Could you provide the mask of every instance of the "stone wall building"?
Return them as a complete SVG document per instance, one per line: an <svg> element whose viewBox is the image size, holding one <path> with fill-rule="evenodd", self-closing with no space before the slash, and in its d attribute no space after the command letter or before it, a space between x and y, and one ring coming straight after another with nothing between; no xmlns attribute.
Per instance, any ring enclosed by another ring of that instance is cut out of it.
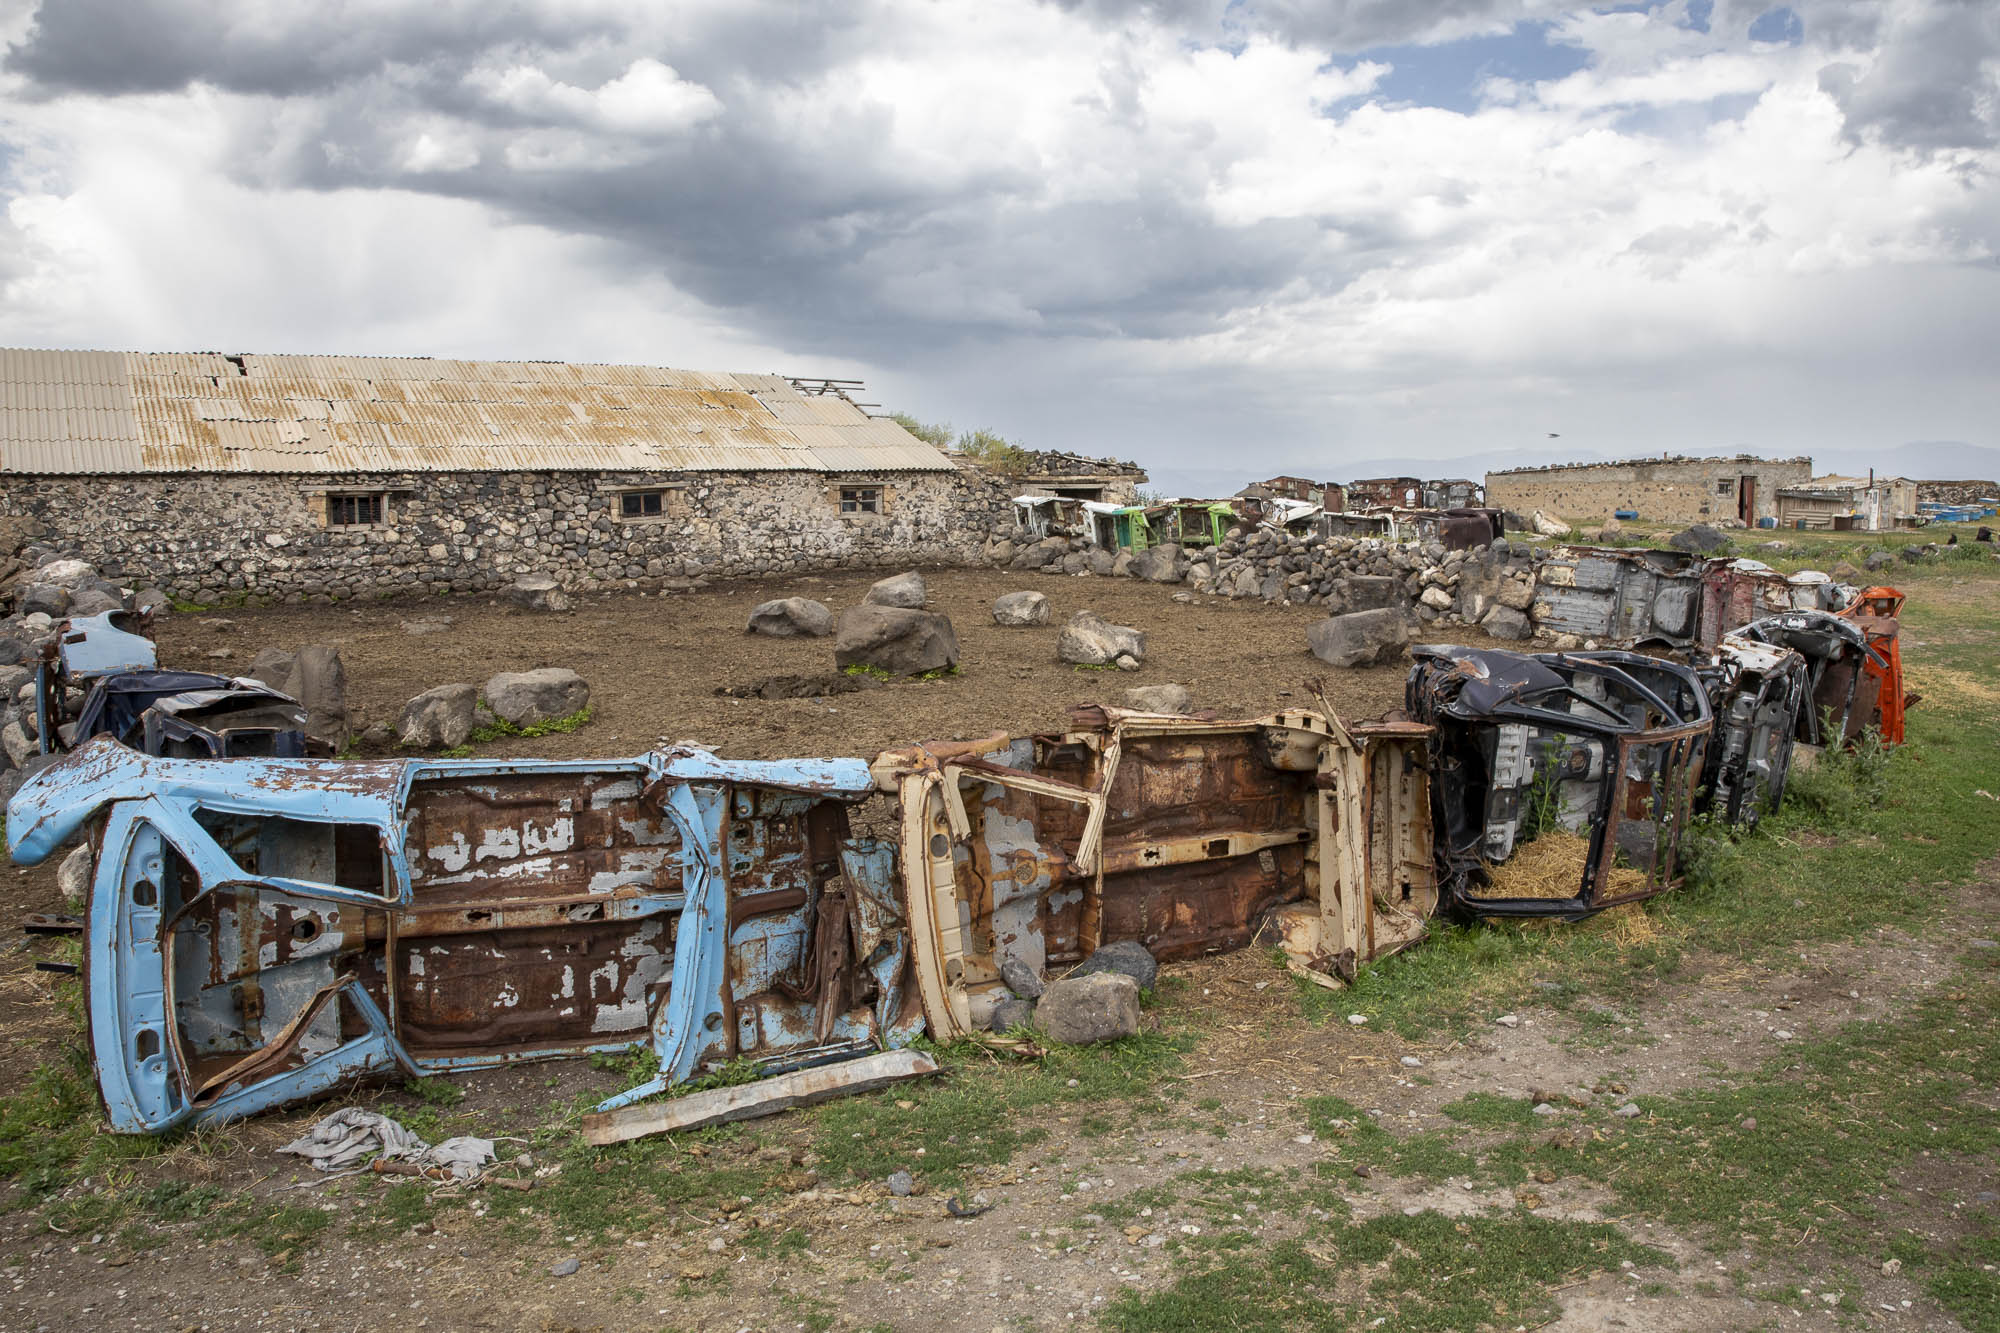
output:
<svg viewBox="0 0 2000 1333"><path fill-rule="evenodd" d="M1491 472L1486 475L1487 504L1526 515L1538 509L1568 520L1602 520L1621 510L1635 511L1642 519L1678 523L1755 523L1758 518L1776 516L1778 489L1810 483L1813 470L1810 457L1772 460L1742 455L1704 458L1675 457L1599 463L1558 465Z"/></svg>
<svg viewBox="0 0 2000 1333"><path fill-rule="evenodd" d="M991 531L1010 520L1015 481L938 450L821 382L628 366L378 358L0 350L0 518L38 519L55 540L115 578L154 583L176 596L209 603L237 593L299 602L394 594L491 591L536 574L576 587L656 587L693 576L975 560Z"/></svg>

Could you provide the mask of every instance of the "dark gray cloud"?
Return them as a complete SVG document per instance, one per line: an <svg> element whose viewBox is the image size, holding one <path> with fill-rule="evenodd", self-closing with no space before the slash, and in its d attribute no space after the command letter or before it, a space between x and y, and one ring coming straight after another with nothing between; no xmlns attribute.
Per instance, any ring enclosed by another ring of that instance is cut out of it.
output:
<svg viewBox="0 0 2000 1333"><path fill-rule="evenodd" d="M1875 39L1872 59L1833 63L1820 72L1819 85L1841 107L1850 137L1857 141L1873 138L1895 146L1924 150L1987 149L2000 142L2000 7L1991 0L1932 0L1926 5L1897 9L1867 28L1843 29L1855 36ZM1809 38L1816 13L1809 8L1804 15ZM1834 17L1852 18L1844 6L1832 6Z"/></svg>

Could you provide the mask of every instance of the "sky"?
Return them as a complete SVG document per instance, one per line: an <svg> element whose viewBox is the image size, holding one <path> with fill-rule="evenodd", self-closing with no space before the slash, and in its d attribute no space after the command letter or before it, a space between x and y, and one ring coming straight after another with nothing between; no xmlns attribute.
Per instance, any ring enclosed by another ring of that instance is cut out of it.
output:
<svg viewBox="0 0 2000 1333"><path fill-rule="evenodd" d="M1989 0L1692 0L1582 7L1543 0L723 0L672 4L596 0L0 0L0 345L588 360L865 378L871 403L1038 446L1136 459L1160 475L1352 475L1351 464L1750 451L1839 455L2000 445L2000 7Z"/></svg>

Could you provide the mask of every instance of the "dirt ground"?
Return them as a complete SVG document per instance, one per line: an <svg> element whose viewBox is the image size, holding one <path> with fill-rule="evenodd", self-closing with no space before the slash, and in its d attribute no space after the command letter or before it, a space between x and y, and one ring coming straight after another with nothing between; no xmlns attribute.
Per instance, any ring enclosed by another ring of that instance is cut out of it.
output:
<svg viewBox="0 0 2000 1333"><path fill-rule="evenodd" d="M723 1216L686 1210L672 1225L612 1242L508 1230L492 1218L534 1196L464 1195L416 1227L371 1233L334 1226L305 1253L269 1255L245 1238L201 1240L191 1229L140 1248L109 1234L58 1234L39 1211L0 1212L0 1328L576 1329L1079 1328L1124 1291L1170 1282L1175 1241L1212 1218L1184 1201L1126 1221L1107 1205L1204 1167L1314 1168L1338 1151L1301 1118L1302 1098L1332 1093L1405 1130L1441 1125L1440 1107L1475 1090L1504 1095L1618 1083L1636 1096L1671 1092L1765 1058L1780 1028L1803 1037L1897 1009L1950 976L1950 945L1883 932L1867 946L1820 952L1783 971L1707 961L1646 997L1643 1045L1585 1042L1577 1014L1530 1007L1463 1040L1407 1041L1373 1027L1307 1023L1290 980L1259 950L1168 967L1175 1002L1201 1015L1170 1113L1104 1130L1052 1110L1046 1138L976 1176L984 1217L954 1221L936 1194L892 1199L878 1185L812 1187ZM1312 611L1219 601L1177 602L1170 586L973 571L930 572L933 606L951 614L965 652L963 676L814 700L718 699L716 686L831 669L831 642L749 639L740 628L756 601L797 592L840 608L859 600L868 576L725 585L681 596L588 598L571 614L536 617L477 600L176 616L161 627L161 661L243 668L260 647L333 642L346 661L350 698L372 719L392 721L405 699L433 685L536 666L571 665L592 681L594 721L574 734L497 743L481 753L565 756L638 752L660 738L694 738L729 756L866 755L897 742L1060 727L1067 706L1112 700L1128 685L1178 681L1222 715L1254 715L1304 700L1301 681L1324 674L1343 714L1369 716L1400 704L1404 667L1331 672L1303 651ZM1703 1278L1745 1259L1658 1226L1635 1225L1635 1236L1680 1262L1587 1279L1560 1291L1556 1329L1680 1330L1858 1326L1839 1309L1793 1311L1718 1290ZM21 914L58 908L51 867L0 872L0 1074L14 1090L69 1037L60 999L72 982L31 969L52 947L20 934ZM329 1108L262 1117L143 1164L147 1177L192 1180L361 1218L379 1196L332 1194L276 1149ZM1059 620L1082 607L1149 632L1149 660L1138 674L1076 671L1054 660L1055 628L998 629L986 610L994 596L1026 586L1048 593ZM609 1094L626 1079L578 1061L465 1077L465 1103L502 1134L583 1093ZM1339 1190L1357 1218L1422 1208L1457 1215L1516 1202L1506 1190L1344 1176ZM1908 1278L1814 1271L1809 1250L1796 1261L1802 1283L1843 1283L1874 1327L1957 1329ZM1909 1185L1922 1218L1942 1224L2000 1174L1993 1165ZM804 1116L785 1116L718 1151L746 1159L800 1152L810 1141ZM2000 867L1989 867L1954 919L1964 936L2000 934ZM1601 1221L1608 1196L1577 1180L1543 1186L1540 1216ZM803 1248L777 1258L758 1236L803 1231ZM1256 1218L1260 1240L1287 1235L1288 1218ZM402 623L451 617L444 632L411 634Z"/></svg>
<svg viewBox="0 0 2000 1333"><path fill-rule="evenodd" d="M1229 716L1257 716L1302 701L1301 681L1326 675L1342 713L1368 717L1402 704L1403 666L1335 672L1307 653L1305 631L1321 611L1191 596L1178 587L1134 581L999 571L926 569L931 608L949 615L962 647L962 675L825 698L766 701L718 698L714 690L780 675L818 675L833 672L832 639L772 639L743 632L750 608L767 599L796 595L821 601L836 613L860 602L877 573L724 583L689 593L603 595L580 598L574 611L553 615L522 612L492 599L452 599L346 607L233 610L170 617L158 629L162 662L244 672L259 649L327 642L340 648L351 703L370 719L394 723L406 701L427 688L457 681L482 683L495 672L567 665L592 683L593 723L576 733L494 743L480 753L561 757L634 753L661 739L696 739L727 758L865 755L917 741L1060 729L1071 705L1113 702L1132 685L1178 682L1191 688L1198 706ZM1078 669L1057 660L1054 645L1060 622L1086 608L1147 633L1147 660L1137 673ZM1043 592L1051 601L1052 623L1044 628L1000 628L990 615L993 598L1022 588ZM412 633L406 627L450 621L440 632Z"/></svg>

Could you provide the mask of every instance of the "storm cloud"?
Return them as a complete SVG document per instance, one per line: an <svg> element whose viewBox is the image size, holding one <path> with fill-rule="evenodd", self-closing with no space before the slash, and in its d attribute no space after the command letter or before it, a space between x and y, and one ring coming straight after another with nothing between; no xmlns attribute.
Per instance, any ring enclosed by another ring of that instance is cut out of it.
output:
<svg viewBox="0 0 2000 1333"><path fill-rule="evenodd" d="M1077 447L1146 452L1099 436L1119 421L1144 422L1148 448L1187 454L1233 428L1285 459L1315 448L1443 447L1483 417L1512 423L1551 398L1615 429L1608 394L1672 370L1741 403L1761 363L1767 385L1803 385L1830 353L1789 318L1846 293L1898 291L1894 276L1957 272L1987 290L2000 240L1993 184L2000 19L1974 0L1760 4L1677 0L1635 13L1520 0L1009 3L711 4L314 2L258 7L193 0L66 0L16 15L0 79L8 209L0 268L21 339L208 345L291 327L293 348L496 354L515 319L522 352L716 365L702 344L860 369L910 405ZM1449 106L1390 91L1392 75L1477 40L1518 50L1507 78L1474 70ZM211 250L290 283L261 293L222 260L191 304L162 260ZM1633 445L1717 429L1708 404L1633 431ZM465 307L410 312L408 268L417 252L445 257L419 285ZM508 314L506 291L555 290L562 312ZM1907 430L1910 435L1965 435L1969 409ZM114 283L151 283L134 309L106 310ZM356 237L395 237L404 219L405 255L357 249ZM1996 331L1977 309L1959 314L1961 341ZM532 250L541 272L494 270ZM1921 373L1965 381L1951 356ZM1875 430L1893 418L1887 400L1863 416Z"/></svg>

